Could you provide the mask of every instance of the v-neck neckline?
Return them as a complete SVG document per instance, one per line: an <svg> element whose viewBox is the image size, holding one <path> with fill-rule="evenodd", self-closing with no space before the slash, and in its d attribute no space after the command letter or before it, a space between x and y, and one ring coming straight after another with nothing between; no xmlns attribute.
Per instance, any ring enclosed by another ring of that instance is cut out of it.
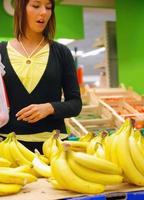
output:
<svg viewBox="0 0 144 200"><path fill-rule="evenodd" d="M49 57L47 61L46 67L40 79L33 90L29 93L28 91L21 81L14 69L10 61L7 49L8 41L6 44L6 55L7 59L6 57L9 67L10 65L10 70L12 71L14 75L17 79L20 84L26 93L31 96L32 95L34 94L37 89L37 88L40 84L42 80L45 75L48 68L49 64L51 61L51 44L49 47Z"/></svg>
<svg viewBox="0 0 144 200"><path fill-rule="evenodd" d="M9 47L11 48L18 54L23 57L26 58L27 58L27 57L18 51L17 52L17 48L16 50L8 41L7 45L11 46ZM33 55L30 57L36 56L40 51L41 53L41 49L42 50L47 47L45 46L48 45L49 51L50 49L50 45L47 44L45 44L42 48Z"/></svg>

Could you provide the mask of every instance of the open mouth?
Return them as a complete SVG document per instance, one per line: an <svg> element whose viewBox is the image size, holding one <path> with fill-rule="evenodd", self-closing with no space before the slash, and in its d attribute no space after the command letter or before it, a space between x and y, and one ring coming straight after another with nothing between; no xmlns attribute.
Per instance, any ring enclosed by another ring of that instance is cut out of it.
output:
<svg viewBox="0 0 144 200"><path fill-rule="evenodd" d="M44 24L45 21L43 20L37 20L37 23Z"/></svg>

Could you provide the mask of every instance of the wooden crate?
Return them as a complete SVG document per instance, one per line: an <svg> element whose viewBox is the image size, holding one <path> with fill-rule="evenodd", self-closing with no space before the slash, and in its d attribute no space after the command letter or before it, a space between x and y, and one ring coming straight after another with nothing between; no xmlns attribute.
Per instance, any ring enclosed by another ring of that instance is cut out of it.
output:
<svg viewBox="0 0 144 200"><path fill-rule="evenodd" d="M81 96L82 100L83 106L90 105L97 105L98 103L97 99L95 97L94 91L90 89L92 88L89 87L89 85L84 85L80 87Z"/></svg>
<svg viewBox="0 0 144 200"><path fill-rule="evenodd" d="M111 130L116 129L118 124L114 123L116 122L115 117L114 117L112 112L104 105L100 102L99 101L99 105L95 105L83 106L82 110L79 116L68 119L67 120L67 125L75 135L80 136L86 134L91 131L93 132L97 132L103 130ZM89 119L89 117L87 120L86 116L91 114L93 116L99 116L99 118L94 117L94 118ZM80 116L84 116L84 119L80 118Z"/></svg>
<svg viewBox="0 0 144 200"><path fill-rule="evenodd" d="M102 103L110 110L111 110L115 118L115 124L116 122L117 126L119 126L123 123L126 118L130 118L133 119L134 123L134 126L137 128L144 128L144 113L141 113L133 107L132 106L131 104L124 102L120 102L116 103L112 102L108 104L101 100L101 104Z"/></svg>
<svg viewBox="0 0 144 200"><path fill-rule="evenodd" d="M70 130L70 133L75 135L79 137L88 133L88 130L78 121L74 118L67 118L69 119L65 119L65 123L67 128Z"/></svg>
<svg viewBox="0 0 144 200"><path fill-rule="evenodd" d="M137 93L131 89L119 88L93 88L94 93L97 99L98 98L104 100L106 102L118 102L123 101L128 103L134 101L141 101L142 97Z"/></svg>

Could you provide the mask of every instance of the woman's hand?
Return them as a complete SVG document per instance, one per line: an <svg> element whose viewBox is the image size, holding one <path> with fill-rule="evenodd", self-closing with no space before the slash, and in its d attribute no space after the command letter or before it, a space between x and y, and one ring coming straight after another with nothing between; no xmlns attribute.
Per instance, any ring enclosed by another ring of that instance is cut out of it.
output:
<svg viewBox="0 0 144 200"><path fill-rule="evenodd" d="M26 107L22 109L16 114L17 120L21 120L26 121L29 123L34 123L48 116L49 115L54 114L54 109L50 103L45 103L43 104L33 104Z"/></svg>

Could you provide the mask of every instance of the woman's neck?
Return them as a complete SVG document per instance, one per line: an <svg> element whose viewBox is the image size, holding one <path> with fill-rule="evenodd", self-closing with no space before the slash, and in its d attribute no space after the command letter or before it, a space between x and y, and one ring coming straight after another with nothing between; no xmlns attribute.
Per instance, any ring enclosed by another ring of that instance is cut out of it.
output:
<svg viewBox="0 0 144 200"><path fill-rule="evenodd" d="M33 45L31 44L35 45L39 43L44 37L42 34L26 34L26 36L23 36L18 39L20 40L24 43L26 44L30 44Z"/></svg>

